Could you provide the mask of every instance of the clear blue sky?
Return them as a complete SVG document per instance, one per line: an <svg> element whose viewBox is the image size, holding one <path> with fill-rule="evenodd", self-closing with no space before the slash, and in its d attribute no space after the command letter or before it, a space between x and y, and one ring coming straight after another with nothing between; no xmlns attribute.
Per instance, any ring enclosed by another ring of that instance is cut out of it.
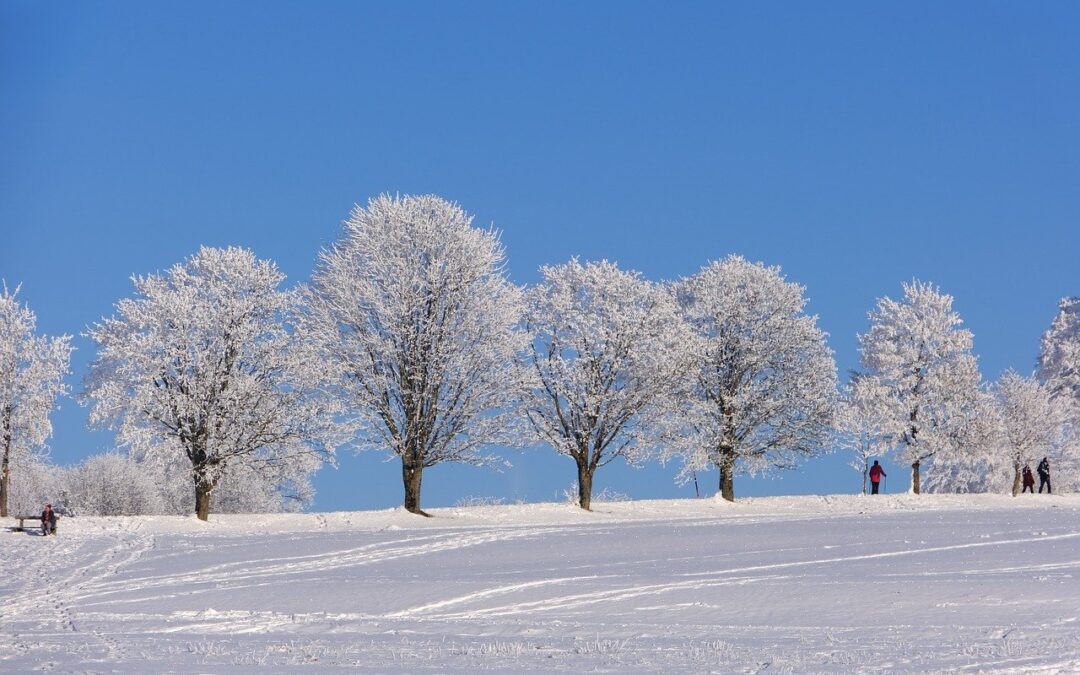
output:
<svg viewBox="0 0 1080 675"><path fill-rule="evenodd" d="M43 332L78 334L131 292L130 276L164 269L204 245L244 245L277 262L293 283L307 279L319 248L334 239L351 206L383 191L442 194L502 230L514 281L534 283L540 264L606 257L658 280L692 273L707 261L733 252L782 267L790 279L804 284L844 373L857 364L856 339L877 296L900 293L900 282L917 276L949 291L975 337L984 377L995 378L1008 366L1029 373L1060 296L1080 294L1080 4L1061 2L842 3L276 2L60 2L6 0L0 4L0 275L34 308ZM542 448L511 458L517 467L500 475L469 467L438 467L425 474L424 505L447 505L468 494L548 501L575 478L571 461ZM399 464L344 452L339 470L319 473L317 510L394 507L402 500ZM858 490L858 475L836 454L771 480L736 479L737 496ZM85 410L66 400L54 417L53 458L65 464L111 447L111 434L85 431ZM674 468L654 465L637 472L616 463L598 472L597 489L608 487L641 498L693 494L673 483ZM93 345L79 336L72 383L77 390ZM890 463L890 491L906 487L905 470ZM713 491L715 472L702 480Z"/></svg>

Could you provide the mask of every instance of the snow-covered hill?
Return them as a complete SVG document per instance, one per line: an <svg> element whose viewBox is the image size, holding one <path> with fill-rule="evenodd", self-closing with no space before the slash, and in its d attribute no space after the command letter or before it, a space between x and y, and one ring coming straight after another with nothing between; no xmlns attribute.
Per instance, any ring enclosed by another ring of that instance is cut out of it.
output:
<svg viewBox="0 0 1080 675"><path fill-rule="evenodd" d="M0 532L0 672L251 672L254 666L271 666L272 672L864 672L885 671L1080 672L1080 496L903 496L750 498L733 504L709 500L600 503L591 514L561 503L437 509L429 520L397 510L330 514L214 516L209 524L190 518L74 518L61 521L59 537Z"/></svg>

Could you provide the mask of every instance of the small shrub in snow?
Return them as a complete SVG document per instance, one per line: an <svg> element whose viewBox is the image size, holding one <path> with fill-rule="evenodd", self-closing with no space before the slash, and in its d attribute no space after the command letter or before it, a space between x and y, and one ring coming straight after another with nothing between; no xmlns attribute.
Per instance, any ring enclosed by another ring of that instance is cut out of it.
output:
<svg viewBox="0 0 1080 675"><path fill-rule="evenodd" d="M449 653L456 656L501 657L508 657L515 658L523 655L533 647L517 641L509 642L496 640L495 642L463 645L455 644L450 646Z"/></svg>
<svg viewBox="0 0 1080 675"><path fill-rule="evenodd" d="M597 634L596 638L588 640L576 640L571 650L571 653L581 655L613 655L618 654L623 651L629 642L629 638L621 640L607 639L601 639Z"/></svg>
<svg viewBox="0 0 1080 675"><path fill-rule="evenodd" d="M629 494L615 491L609 488L605 488L593 498L594 500L601 503L608 502L624 502L631 501L631 498Z"/></svg>
<svg viewBox="0 0 1080 675"><path fill-rule="evenodd" d="M687 657L692 661L704 661L711 662L740 660L744 657L746 650L738 648L730 643L720 640L712 640L714 641L692 642L686 648Z"/></svg>
<svg viewBox="0 0 1080 675"><path fill-rule="evenodd" d="M609 488L604 488L602 491L592 496L592 501L598 503L626 502L631 500L630 495L615 491ZM567 503L572 504L579 505L579 498L580 492L576 480L567 488L562 491L562 497Z"/></svg>
<svg viewBox="0 0 1080 675"><path fill-rule="evenodd" d="M502 498L487 496L466 496L455 502L454 506L459 508L470 507L477 507L501 505L506 504L506 500Z"/></svg>

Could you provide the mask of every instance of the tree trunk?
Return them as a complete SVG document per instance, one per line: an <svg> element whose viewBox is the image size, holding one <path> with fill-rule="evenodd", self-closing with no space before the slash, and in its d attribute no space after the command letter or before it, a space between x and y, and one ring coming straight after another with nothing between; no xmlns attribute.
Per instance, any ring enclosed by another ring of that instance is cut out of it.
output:
<svg viewBox="0 0 1080 675"><path fill-rule="evenodd" d="M9 482L9 462L8 453L5 448L2 464L2 468L0 468L0 517L8 517Z"/></svg>
<svg viewBox="0 0 1080 675"><path fill-rule="evenodd" d="M1020 493L1022 480L1021 468L1019 464L1014 464L1014 479L1012 489L1012 496L1016 497Z"/></svg>
<svg viewBox="0 0 1080 675"><path fill-rule="evenodd" d="M0 464L0 517L8 517L8 513L10 462L12 439L8 419L10 415L6 415L4 427L5 431L2 464Z"/></svg>
<svg viewBox="0 0 1080 675"><path fill-rule="evenodd" d="M864 459L864 466L862 472L862 494L865 495L867 494L867 484L869 468L867 465L868 463L866 459Z"/></svg>
<svg viewBox="0 0 1080 675"><path fill-rule="evenodd" d="M733 478L735 459L734 451L723 449L720 452L719 470L720 472L720 485L719 483L721 497L726 501L733 502L735 498L733 484Z"/></svg>
<svg viewBox="0 0 1080 675"><path fill-rule="evenodd" d="M203 521L208 521L212 492L215 484L205 475L205 470L196 470L194 474L195 496L195 506L197 518Z"/></svg>
<svg viewBox="0 0 1080 675"><path fill-rule="evenodd" d="M920 467L921 461L916 460L912 465L912 493L917 495L920 494Z"/></svg>
<svg viewBox="0 0 1080 675"><path fill-rule="evenodd" d="M591 500L593 477L594 471L590 467L587 460L577 460L579 505L584 510L591 511Z"/></svg>
<svg viewBox="0 0 1080 675"><path fill-rule="evenodd" d="M403 460L402 466L404 491L404 508L409 512L427 517L431 516L420 508L422 476L423 467L407 463Z"/></svg>

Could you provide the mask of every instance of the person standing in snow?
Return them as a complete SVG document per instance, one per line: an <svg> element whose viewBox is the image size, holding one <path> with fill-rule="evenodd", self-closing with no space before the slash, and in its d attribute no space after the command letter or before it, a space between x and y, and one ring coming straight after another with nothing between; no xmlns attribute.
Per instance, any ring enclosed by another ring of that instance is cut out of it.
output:
<svg viewBox="0 0 1080 675"><path fill-rule="evenodd" d="M1022 492L1029 492L1034 493L1034 477L1029 465L1025 465L1022 471L1022 481L1023 487Z"/></svg>
<svg viewBox="0 0 1080 675"><path fill-rule="evenodd" d="M56 531L57 516L53 510L51 503L47 503L41 515L42 531L43 536L50 534L55 535Z"/></svg>
<svg viewBox="0 0 1080 675"><path fill-rule="evenodd" d="M1050 469L1047 457L1044 457L1037 467L1037 471L1040 479L1039 493L1042 494L1044 485L1047 489L1047 493L1051 495L1052 491L1050 480Z"/></svg>
<svg viewBox="0 0 1080 675"><path fill-rule="evenodd" d="M876 459L869 471L872 490L871 494L879 494L879 485L882 478L887 475Z"/></svg>

